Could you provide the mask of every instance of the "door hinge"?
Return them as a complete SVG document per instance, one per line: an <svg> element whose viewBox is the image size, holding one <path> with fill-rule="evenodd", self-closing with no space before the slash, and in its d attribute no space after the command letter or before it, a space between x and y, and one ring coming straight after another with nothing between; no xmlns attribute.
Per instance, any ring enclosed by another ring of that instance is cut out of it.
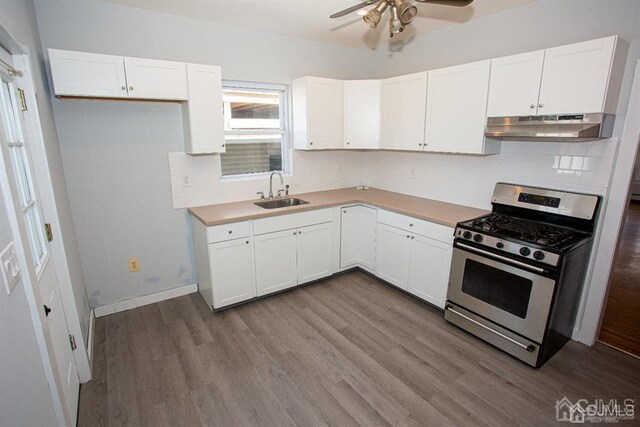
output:
<svg viewBox="0 0 640 427"><path fill-rule="evenodd" d="M18 89L18 96L20 100L21 107L21 111L27 111L28 109L26 100L25 93L23 89Z"/></svg>
<svg viewBox="0 0 640 427"><path fill-rule="evenodd" d="M69 339L72 351L75 351L77 348L76 340L74 335L69 335Z"/></svg>
<svg viewBox="0 0 640 427"><path fill-rule="evenodd" d="M45 227L45 231L48 242L50 242L53 240L53 236L51 224L49 223L45 223L44 226Z"/></svg>

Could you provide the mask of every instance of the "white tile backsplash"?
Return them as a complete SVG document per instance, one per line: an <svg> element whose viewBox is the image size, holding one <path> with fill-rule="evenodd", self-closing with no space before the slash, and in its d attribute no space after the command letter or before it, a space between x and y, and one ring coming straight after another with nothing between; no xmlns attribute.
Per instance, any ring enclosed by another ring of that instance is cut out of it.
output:
<svg viewBox="0 0 640 427"><path fill-rule="evenodd" d="M605 194L608 187L613 160L618 140L612 138L600 141L571 143L503 141L501 153L493 156L472 156L408 152L375 151L365 152L346 151L292 152L293 167L291 175L284 179L293 194L311 191L318 191L364 184L372 187L481 208L490 208L490 198L496 182L502 181L583 192ZM169 153L169 160L174 208L180 208L233 201L255 199L257 191L268 191L268 179L264 177L247 180L228 180L220 178L220 162L218 156L189 156L183 153ZM184 187L181 180L186 172L191 176L192 186Z"/></svg>

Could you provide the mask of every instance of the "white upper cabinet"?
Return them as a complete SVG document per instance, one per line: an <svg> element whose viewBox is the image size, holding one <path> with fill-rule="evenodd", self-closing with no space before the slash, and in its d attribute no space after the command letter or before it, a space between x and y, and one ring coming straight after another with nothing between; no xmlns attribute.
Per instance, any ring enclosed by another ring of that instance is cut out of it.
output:
<svg viewBox="0 0 640 427"><path fill-rule="evenodd" d="M402 150L422 150L424 141L425 111L427 99L427 72L421 72L382 80L381 118L381 128L380 147L385 149Z"/></svg>
<svg viewBox="0 0 640 427"><path fill-rule="evenodd" d="M55 94L61 96L149 99L170 100L182 101L187 99L187 85L186 64L178 62L126 57L49 49L49 55Z"/></svg>
<svg viewBox="0 0 640 427"><path fill-rule="evenodd" d="M538 51L495 59L491 61L491 75L488 110L488 117L588 113L615 113L624 63L624 55L617 55L616 51L621 47L617 35L604 38Z"/></svg>
<svg viewBox="0 0 640 427"><path fill-rule="evenodd" d="M144 99L179 100L187 100L187 76L185 63L138 58L125 57L124 62L127 84L128 97Z"/></svg>
<svg viewBox="0 0 640 427"><path fill-rule="evenodd" d="M222 96L221 68L217 66L196 64L186 64L187 70L188 96L188 102L183 105L183 110L186 151L189 154L225 153L225 149Z"/></svg>
<svg viewBox="0 0 640 427"><path fill-rule="evenodd" d="M491 73L487 117L530 115L536 114L545 53L544 50L532 52L495 59L491 61Z"/></svg>
<svg viewBox="0 0 640 427"><path fill-rule="evenodd" d="M617 41L618 37L614 36L550 49L546 50L538 108L538 114L587 113L607 112L614 113L617 99L618 91L614 90L611 94L615 99L611 102L607 103L608 91Z"/></svg>
<svg viewBox="0 0 640 427"><path fill-rule="evenodd" d="M344 147L353 149L372 148L378 148L380 136L380 122L381 114L380 110L381 92L381 82L378 80L353 80L355 81L344 81Z"/></svg>
<svg viewBox="0 0 640 427"><path fill-rule="evenodd" d="M292 85L294 142L295 149L335 149L343 147L344 106L343 81L316 77L303 77L293 81Z"/></svg>
<svg viewBox="0 0 640 427"><path fill-rule="evenodd" d="M49 49L49 55L52 78L55 94L60 96L123 98L128 97L123 56L117 56Z"/></svg>
<svg viewBox="0 0 640 427"><path fill-rule="evenodd" d="M486 117L490 67L490 60L467 64L430 71L427 98L425 141L427 151L436 152L466 153L475 154L491 154L499 151L499 143L490 141L485 144L484 129L486 122Z"/></svg>

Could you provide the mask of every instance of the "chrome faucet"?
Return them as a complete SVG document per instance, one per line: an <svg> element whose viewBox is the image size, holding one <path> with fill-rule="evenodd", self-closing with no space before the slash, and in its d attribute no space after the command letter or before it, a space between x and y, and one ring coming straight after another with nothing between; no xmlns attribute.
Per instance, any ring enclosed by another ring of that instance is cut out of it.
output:
<svg viewBox="0 0 640 427"><path fill-rule="evenodd" d="M276 174L279 176L281 185L285 183L284 182L283 177L281 173L277 171L275 171L270 174L270 181L269 194L269 198L273 198L274 197L273 195L272 182L274 174Z"/></svg>

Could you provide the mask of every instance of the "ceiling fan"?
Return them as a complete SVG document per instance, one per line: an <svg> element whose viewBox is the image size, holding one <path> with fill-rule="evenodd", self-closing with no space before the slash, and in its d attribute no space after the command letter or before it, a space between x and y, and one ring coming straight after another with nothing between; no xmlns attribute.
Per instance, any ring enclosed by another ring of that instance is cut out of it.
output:
<svg viewBox="0 0 640 427"><path fill-rule="evenodd" d="M417 10L416 6L404 0L366 0L353 6L331 15L330 18L336 18L341 17L367 6L375 3L374 7L363 15L363 20L372 28L376 28L381 20L382 16L387 9L390 11L389 30L390 37L405 30L405 26L412 22L417 14ZM461 7L469 5L474 0L415 0L420 3L437 4L451 6Z"/></svg>

